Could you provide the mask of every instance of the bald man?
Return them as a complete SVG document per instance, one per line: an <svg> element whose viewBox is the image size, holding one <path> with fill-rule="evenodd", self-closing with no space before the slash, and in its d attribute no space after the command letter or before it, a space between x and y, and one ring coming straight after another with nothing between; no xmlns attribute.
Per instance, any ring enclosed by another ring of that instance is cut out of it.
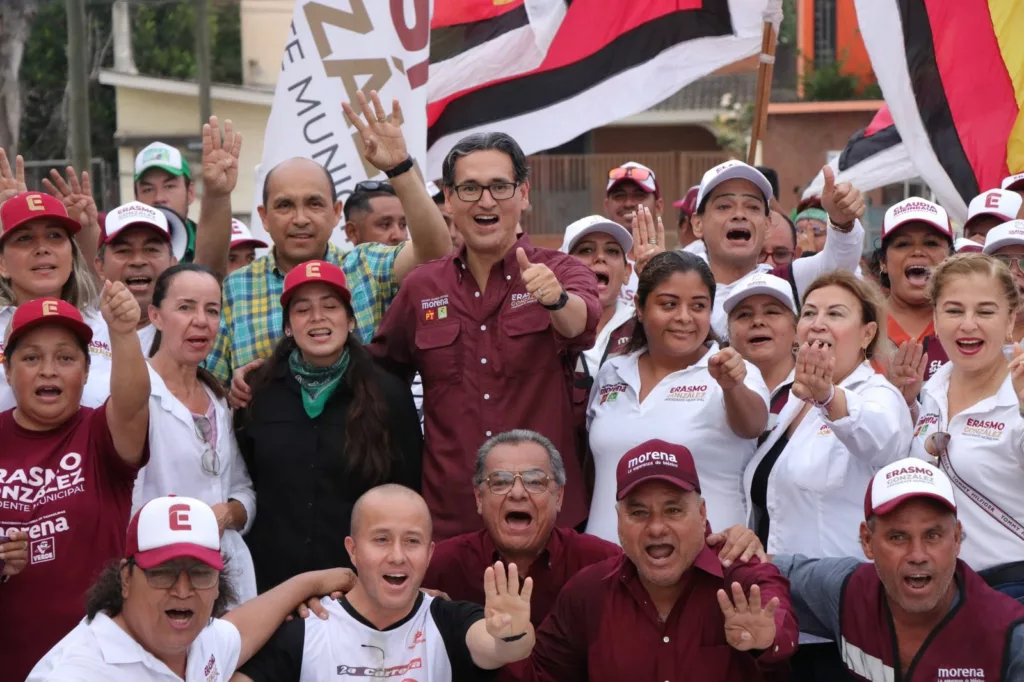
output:
<svg viewBox="0 0 1024 682"><path fill-rule="evenodd" d="M231 679L235 682L314 682L336 680L341 676L427 679L436 682L484 679L488 672L528 657L534 645L534 630L530 622L531 578L526 579L520 592L517 572L513 563L507 573L500 562L484 571L486 607L466 602L434 599L419 589L433 550L430 513L421 495L394 483L373 488L357 500L352 513L351 534L344 542L359 576L356 587L341 599L326 598L321 602L330 617L292 620L281 627L264 648Z"/></svg>
<svg viewBox="0 0 1024 682"><path fill-rule="evenodd" d="M400 282L416 265L447 255L452 249L448 228L408 155L400 128L387 121L374 121L371 126L357 125L372 154L368 160L387 175L408 219L408 228L412 241L391 246L375 243L360 244L346 255L328 242L332 232L342 219L342 206L331 176L318 162L303 158L292 158L273 167L265 178L259 215L274 244L270 252L224 282L221 324L217 341L205 365L223 382L229 381L236 370L241 370L232 396L239 405L248 401L248 389L240 378L267 358L283 335L282 312L279 302L285 276L293 267L310 260L324 260L342 268L351 294L356 330L363 342L369 342L379 321L397 293Z"/></svg>

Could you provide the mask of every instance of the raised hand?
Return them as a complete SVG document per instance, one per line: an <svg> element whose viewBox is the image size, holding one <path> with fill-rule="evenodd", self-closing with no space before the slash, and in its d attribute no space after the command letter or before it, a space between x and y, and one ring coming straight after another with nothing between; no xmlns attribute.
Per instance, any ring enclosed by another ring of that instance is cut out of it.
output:
<svg viewBox="0 0 1024 682"><path fill-rule="evenodd" d="M552 271L545 264L531 264L526 255L524 249L520 247L516 251L517 258L521 271L521 276L528 293L532 296L542 305L555 305L561 297L562 287Z"/></svg>
<svg viewBox="0 0 1024 682"><path fill-rule="evenodd" d="M743 359L733 347L726 347L709 359L708 368L709 373L724 390L728 390L737 386L742 385L746 375L746 367Z"/></svg>
<svg viewBox="0 0 1024 682"><path fill-rule="evenodd" d="M62 201L70 217L84 225L93 224L98 224L98 209L92 192L90 174L84 170L80 181L73 167L69 166L66 169L67 180L64 179L56 169L50 169L50 179L44 178L42 184L45 190L53 196Z"/></svg>
<svg viewBox="0 0 1024 682"><path fill-rule="evenodd" d="M1009 366L1012 382L1013 389L1017 397L1021 414L1024 414L1024 351L1020 343L1015 342L1013 346L1011 360Z"/></svg>
<svg viewBox="0 0 1024 682"><path fill-rule="evenodd" d="M204 192L221 197L229 195L236 188L238 177L238 163L243 134L234 131L230 118L224 121L224 134L222 139L217 117L211 116L208 124L203 125L203 145L202 166L203 188Z"/></svg>
<svg viewBox="0 0 1024 682"><path fill-rule="evenodd" d="M104 284L100 297L100 310L111 334L135 334L141 316L140 307L135 298L123 282L117 281L112 283L108 280Z"/></svg>
<svg viewBox="0 0 1024 682"><path fill-rule="evenodd" d="M5 151L0 147L0 204L7 200L20 193L28 191L25 181L24 166L24 160L19 154L15 160L15 171L12 170Z"/></svg>
<svg viewBox="0 0 1024 682"><path fill-rule="evenodd" d="M349 122L356 128L362 139L364 147L363 154L365 159L376 168L382 171L390 170L405 161L409 156L405 139L401 131L401 126L404 120L398 99L392 101L392 114L387 115L376 91L371 91L372 108L363 92L358 90L357 97L364 121L347 102L341 103L344 113Z"/></svg>
<svg viewBox="0 0 1024 682"><path fill-rule="evenodd" d="M896 388L900 390L908 406L912 406L916 401L922 387L926 370L928 366L928 356L924 351L923 344L914 339L908 339L899 346L891 362L888 375L888 379Z"/></svg>
<svg viewBox="0 0 1024 682"><path fill-rule="evenodd" d="M835 361L830 348L822 341L808 341L800 346L797 355L794 382L791 389L792 393L802 400L819 403L823 403L828 400L833 390L833 374Z"/></svg>
<svg viewBox="0 0 1024 682"><path fill-rule="evenodd" d="M717 596L719 605L725 618L725 633L728 644L739 651L758 650L768 649L775 640L776 630L774 615L780 600L775 596L762 609L759 585L751 585L748 599L743 593L742 585L734 581L731 586L732 602L724 589L718 589Z"/></svg>
<svg viewBox="0 0 1024 682"><path fill-rule="evenodd" d="M827 164L822 170L824 177L824 186L821 197L822 205L834 226L843 227L851 225L855 219L862 217L866 210L866 204L860 191L849 182L835 183L835 176L832 167Z"/></svg>
<svg viewBox="0 0 1024 682"><path fill-rule="evenodd" d="M530 622L530 598L532 594L533 584L532 578L526 577L520 593L518 571L515 564L509 564L507 577L503 563L499 561L486 569L484 577L485 603L485 622L488 633L496 639L511 637L525 633Z"/></svg>
<svg viewBox="0 0 1024 682"><path fill-rule="evenodd" d="M665 234L663 222L661 217L654 218L649 208L644 206L639 208L632 219L633 253L635 260L634 268L638 276L653 256L665 251Z"/></svg>

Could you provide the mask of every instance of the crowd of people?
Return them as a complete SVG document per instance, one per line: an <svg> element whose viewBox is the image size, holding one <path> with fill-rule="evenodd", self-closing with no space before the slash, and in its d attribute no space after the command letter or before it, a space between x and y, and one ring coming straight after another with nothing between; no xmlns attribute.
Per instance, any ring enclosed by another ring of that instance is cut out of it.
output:
<svg viewBox="0 0 1024 682"><path fill-rule="evenodd" d="M362 139L366 161L387 178L359 183L342 199L325 169L310 159L285 160L267 173L258 211L272 243L260 241L230 213L242 136L213 117L204 128L198 223L187 218L199 181L178 149L156 142L134 161L135 201L99 213L87 173L53 170L40 192L26 187L22 160L0 155L0 679L39 682L103 680L305 681L349 677L536 682L639 680L1024 680L1024 271L1024 173L972 200L961 240L942 206L915 196L887 209L876 254L862 263L866 198L826 168L823 194L786 216L774 172L733 160L714 167L676 203L678 248L667 245L664 189L651 169L633 161L608 171L603 215L582 216L566 228L559 251L535 245L521 225L530 204L530 168L516 141L501 132L469 135L449 150L440 179L424 183L405 145L399 111L361 93L345 114ZM355 247L344 253L328 240L340 228Z"/></svg>

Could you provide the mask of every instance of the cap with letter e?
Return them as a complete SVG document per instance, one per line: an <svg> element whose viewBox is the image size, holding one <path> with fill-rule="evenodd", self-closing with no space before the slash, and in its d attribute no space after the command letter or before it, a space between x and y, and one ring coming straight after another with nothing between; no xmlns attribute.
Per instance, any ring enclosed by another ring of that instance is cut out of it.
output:
<svg viewBox="0 0 1024 682"><path fill-rule="evenodd" d="M617 488L616 499L621 500L632 490L641 483L652 480L661 480L689 492L693 491L700 492L700 484L694 461L690 450L684 446L654 439L640 444L623 455L617 466Z"/></svg>
<svg viewBox="0 0 1024 682"><path fill-rule="evenodd" d="M71 303L55 298L41 298L32 300L17 307L5 331L4 344L9 346L21 336L33 329L41 326L52 325L63 326L86 344L92 340L93 332L79 311Z"/></svg>
<svg viewBox="0 0 1024 682"><path fill-rule="evenodd" d="M249 245L259 248L267 248L268 244L261 240L254 238L249 228L238 219L232 218L231 225L231 237L230 248Z"/></svg>
<svg viewBox="0 0 1024 682"><path fill-rule="evenodd" d="M922 498L935 500L956 514L957 508L952 483L943 471L927 462L914 458L905 458L890 464L878 471L868 485L865 497L865 519L890 513L907 500Z"/></svg>
<svg viewBox="0 0 1024 682"><path fill-rule="evenodd" d="M976 219L984 217L993 217L1005 222L1016 218L1024 201L1017 193L1007 190L995 189L980 194L972 199L969 205L967 218L963 226L965 233Z"/></svg>
<svg viewBox="0 0 1024 682"><path fill-rule="evenodd" d="M182 176L191 179L190 168L186 160L178 149L161 142L154 142L141 150L135 159L134 176L134 181L137 182L145 172L153 168L158 168L174 176Z"/></svg>
<svg viewBox="0 0 1024 682"><path fill-rule="evenodd" d="M300 264L295 267L286 275L280 301L282 308L287 308L288 304L298 288L305 284L316 282L324 284L335 289L347 303L351 303L351 294L347 286L346 278L342 269L335 265L322 260L312 260Z"/></svg>
<svg viewBox="0 0 1024 682"><path fill-rule="evenodd" d="M171 560L184 557L194 558L218 570L223 570L224 564L220 549L220 530L215 514L209 505L197 499L172 495L153 499L142 506L129 523L126 540L126 558L133 559L140 568L149 569Z"/></svg>
<svg viewBox="0 0 1024 682"><path fill-rule="evenodd" d="M70 217L66 208L60 200L47 194L39 192L22 192L0 204L0 244L16 229L31 221L42 219L56 223L67 230L72 235L77 234L81 229L81 224L76 220Z"/></svg>

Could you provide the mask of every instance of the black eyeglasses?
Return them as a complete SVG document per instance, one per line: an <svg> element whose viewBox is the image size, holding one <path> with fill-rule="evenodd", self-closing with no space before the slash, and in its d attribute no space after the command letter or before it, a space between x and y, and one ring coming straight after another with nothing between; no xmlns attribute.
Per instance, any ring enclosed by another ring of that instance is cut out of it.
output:
<svg viewBox="0 0 1024 682"><path fill-rule="evenodd" d="M776 264L787 264L792 261L794 254L793 250L783 247L778 247L768 252L762 252L759 258L759 263L765 263L770 256Z"/></svg>
<svg viewBox="0 0 1024 682"><path fill-rule="evenodd" d="M219 570L202 563L192 563L173 561L148 569L142 569L148 584L155 589L170 589L177 583L181 573L186 573L193 588L198 589L210 589L217 585L219 580Z"/></svg>
<svg viewBox="0 0 1024 682"><path fill-rule="evenodd" d="M383 181L371 181L362 181L356 184L353 189L353 193L362 192L384 192L392 194L396 194L393 187L389 182Z"/></svg>
<svg viewBox="0 0 1024 682"><path fill-rule="evenodd" d="M993 257L1003 263L1012 270L1014 264L1016 264L1018 269L1024 272L1024 256L1012 256L999 254L995 254Z"/></svg>
<svg viewBox="0 0 1024 682"><path fill-rule="evenodd" d="M539 494L547 491L552 478L540 470L531 470L524 472L495 471L483 479L491 493L498 495L507 495L514 486L517 478L521 481L524 488L529 494Z"/></svg>
<svg viewBox="0 0 1024 682"><path fill-rule="evenodd" d="M497 201L509 199L513 197L517 188L519 183L513 182L497 182L489 185L481 185L473 183L469 183L453 186L458 198L467 202L474 202L479 201L482 197L484 189L489 191L493 199Z"/></svg>

